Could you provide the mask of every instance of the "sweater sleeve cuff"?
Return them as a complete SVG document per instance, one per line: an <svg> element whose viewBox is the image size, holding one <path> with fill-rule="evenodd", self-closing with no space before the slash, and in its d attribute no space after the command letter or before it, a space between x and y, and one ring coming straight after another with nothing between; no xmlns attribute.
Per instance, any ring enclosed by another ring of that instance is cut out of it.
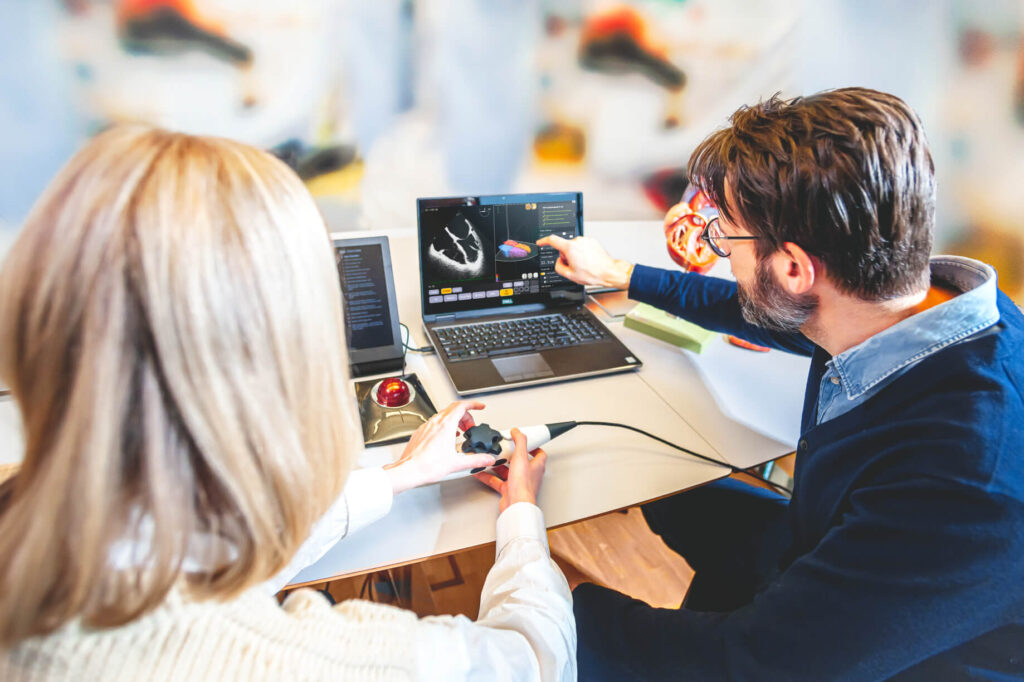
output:
<svg viewBox="0 0 1024 682"><path fill-rule="evenodd" d="M520 502L512 505L498 516L496 530L496 556L500 556L504 548L513 541L520 538L525 538L539 541L544 548L545 553L549 553L546 529L542 512L536 505L524 502Z"/></svg>
<svg viewBox="0 0 1024 682"><path fill-rule="evenodd" d="M387 515L392 505L393 495L391 484L381 466L353 470L349 475L344 488L344 494L348 508L348 535Z"/></svg>

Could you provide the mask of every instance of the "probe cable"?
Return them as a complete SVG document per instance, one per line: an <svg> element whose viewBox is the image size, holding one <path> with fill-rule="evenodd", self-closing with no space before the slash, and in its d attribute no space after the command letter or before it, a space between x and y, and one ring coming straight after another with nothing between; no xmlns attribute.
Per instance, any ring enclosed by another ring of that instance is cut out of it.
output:
<svg viewBox="0 0 1024 682"><path fill-rule="evenodd" d="M641 429L626 424L601 421L577 421L568 423L576 425L605 426L626 429L640 434L704 461L729 468L732 473L741 473L753 476L778 491L788 496L792 496L792 490L786 487L755 475L746 470L740 468L721 460L706 456L671 442Z"/></svg>

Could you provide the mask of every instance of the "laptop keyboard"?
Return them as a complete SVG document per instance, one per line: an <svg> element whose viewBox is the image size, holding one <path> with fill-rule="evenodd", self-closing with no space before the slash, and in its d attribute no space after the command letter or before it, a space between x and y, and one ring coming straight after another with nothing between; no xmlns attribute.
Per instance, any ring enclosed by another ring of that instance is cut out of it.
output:
<svg viewBox="0 0 1024 682"><path fill-rule="evenodd" d="M608 333L585 312L573 313L560 313L517 319L434 328L434 331L450 362L523 353L552 348L558 348L595 342L607 338Z"/></svg>

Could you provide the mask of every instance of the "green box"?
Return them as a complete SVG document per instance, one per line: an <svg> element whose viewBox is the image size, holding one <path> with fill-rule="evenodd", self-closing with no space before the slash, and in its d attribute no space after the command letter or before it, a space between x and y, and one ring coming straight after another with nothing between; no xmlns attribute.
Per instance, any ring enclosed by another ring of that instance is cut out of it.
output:
<svg viewBox="0 0 1024 682"><path fill-rule="evenodd" d="M718 336L717 332L709 331L697 325L646 304L639 303L625 316L624 326L699 354Z"/></svg>

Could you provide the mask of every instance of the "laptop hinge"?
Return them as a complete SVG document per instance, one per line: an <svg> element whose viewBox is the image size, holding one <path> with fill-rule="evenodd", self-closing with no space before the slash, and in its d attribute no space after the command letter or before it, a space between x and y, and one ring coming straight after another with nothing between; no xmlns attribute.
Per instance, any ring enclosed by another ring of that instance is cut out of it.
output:
<svg viewBox="0 0 1024 682"><path fill-rule="evenodd" d="M456 316L455 312L450 314L441 314L434 316L433 323L441 323L448 322L456 320Z"/></svg>

